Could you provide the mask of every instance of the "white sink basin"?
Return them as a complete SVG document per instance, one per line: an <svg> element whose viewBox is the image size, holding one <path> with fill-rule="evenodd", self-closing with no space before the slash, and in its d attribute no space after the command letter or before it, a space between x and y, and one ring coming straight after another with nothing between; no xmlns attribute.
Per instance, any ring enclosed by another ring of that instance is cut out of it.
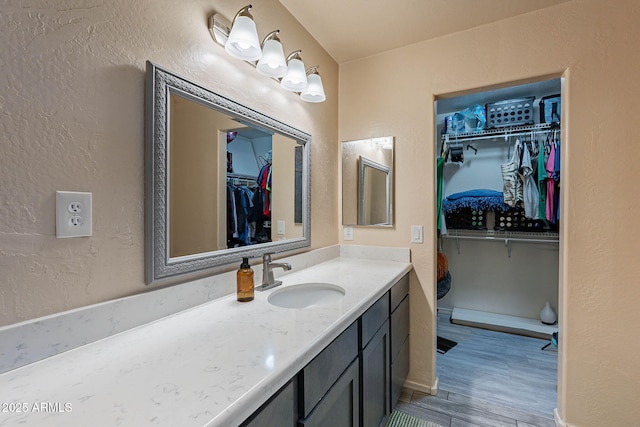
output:
<svg viewBox="0 0 640 427"><path fill-rule="evenodd" d="M276 290L269 295L268 302L273 305L285 308L294 308L298 309L312 307L331 303L339 300L345 295L346 291L341 287L333 284L325 283L302 283L281 288Z"/></svg>

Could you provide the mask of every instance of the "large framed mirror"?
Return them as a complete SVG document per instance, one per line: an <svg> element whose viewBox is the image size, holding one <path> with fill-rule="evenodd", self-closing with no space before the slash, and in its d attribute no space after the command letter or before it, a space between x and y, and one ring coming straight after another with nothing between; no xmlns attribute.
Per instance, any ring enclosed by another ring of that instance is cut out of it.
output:
<svg viewBox="0 0 640 427"><path fill-rule="evenodd" d="M146 283L174 281L226 264L239 261L243 257L261 257L264 253L294 250L310 246L310 135L229 99L147 61L145 180L146 184Z"/></svg>
<svg viewBox="0 0 640 427"><path fill-rule="evenodd" d="M393 225L393 159L394 137L381 137L369 139L343 142L341 147L342 173L342 225L389 227Z"/></svg>

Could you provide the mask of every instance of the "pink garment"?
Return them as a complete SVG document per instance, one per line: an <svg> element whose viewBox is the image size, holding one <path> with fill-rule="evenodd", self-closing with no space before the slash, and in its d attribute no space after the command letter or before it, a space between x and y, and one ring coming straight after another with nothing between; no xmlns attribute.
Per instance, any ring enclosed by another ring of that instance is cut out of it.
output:
<svg viewBox="0 0 640 427"><path fill-rule="evenodd" d="M546 220L553 222L554 220L554 200L555 182L553 178L555 167L555 144L551 144L550 153L546 164L545 169L547 173L546 185L547 189L546 200Z"/></svg>

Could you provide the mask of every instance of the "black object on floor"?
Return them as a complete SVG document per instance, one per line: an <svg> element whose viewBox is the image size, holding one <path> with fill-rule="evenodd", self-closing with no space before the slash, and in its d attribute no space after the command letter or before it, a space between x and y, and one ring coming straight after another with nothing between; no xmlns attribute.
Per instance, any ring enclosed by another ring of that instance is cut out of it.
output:
<svg viewBox="0 0 640 427"><path fill-rule="evenodd" d="M442 354L444 354L451 349L457 345L457 342L438 336L437 339L437 351Z"/></svg>

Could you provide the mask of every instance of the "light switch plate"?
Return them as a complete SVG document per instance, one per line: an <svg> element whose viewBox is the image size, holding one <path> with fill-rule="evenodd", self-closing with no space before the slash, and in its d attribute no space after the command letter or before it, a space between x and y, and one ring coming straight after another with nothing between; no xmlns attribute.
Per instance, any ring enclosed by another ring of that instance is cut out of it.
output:
<svg viewBox="0 0 640 427"><path fill-rule="evenodd" d="M411 243L423 243L423 226L421 225L411 225Z"/></svg>
<svg viewBox="0 0 640 427"><path fill-rule="evenodd" d="M283 220L277 220L277 234L280 235L284 235L285 233L285 221Z"/></svg>
<svg viewBox="0 0 640 427"><path fill-rule="evenodd" d="M78 192L56 191L56 235L58 238L81 237L92 236L92 193L82 192Z"/></svg>

